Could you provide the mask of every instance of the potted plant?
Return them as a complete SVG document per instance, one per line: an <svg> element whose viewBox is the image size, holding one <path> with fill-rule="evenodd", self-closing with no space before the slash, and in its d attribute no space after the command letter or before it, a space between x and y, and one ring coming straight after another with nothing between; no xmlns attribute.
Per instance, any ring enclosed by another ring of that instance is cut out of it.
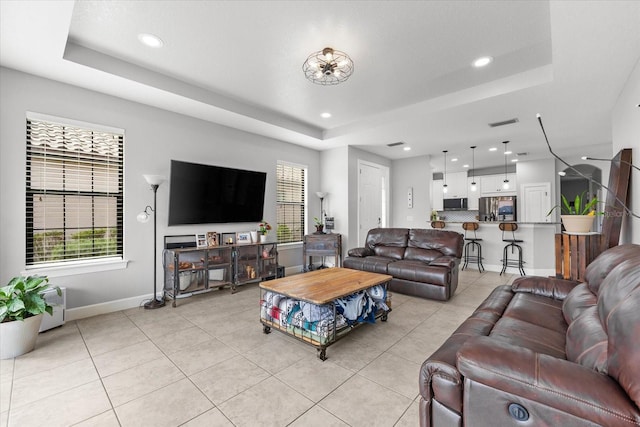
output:
<svg viewBox="0 0 640 427"><path fill-rule="evenodd" d="M266 242L266 237L268 233L272 228L269 223L264 220L262 220L258 225L258 233L260 236L260 242L262 243Z"/></svg>
<svg viewBox="0 0 640 427"><path fill-rule="evenodd" d="M31 276L27 277L20 276L12 278L8 285L0 288L0 359L13 358L31 351L34 349L43 314L53 315L53 307L48 305L43 297L43 292L49 288L48 278L43 276ZM61 295L60 287L55 287L57 294Z"/></svg>
<svg viewBox="0 0 640 427"><path fill-rule="evenodd" d="M551 214L557 208L561 208L561 218L566 232L573 233L588 233L592 226L593 220L597 214L596 209L598 202L597 196L590 199L586 199L586 191L580 195L576 195L572 205L564 195L561 195L562 204L555 206L548 212L547 216Z"/></svg>
<svg viewBox="0 0 640 427"><path fill-rule="evenodd" d="M314 234L324 234L323 230L324 224L323 226L322 220L317 217L315 217L313 218L316 231Z"/></svg>

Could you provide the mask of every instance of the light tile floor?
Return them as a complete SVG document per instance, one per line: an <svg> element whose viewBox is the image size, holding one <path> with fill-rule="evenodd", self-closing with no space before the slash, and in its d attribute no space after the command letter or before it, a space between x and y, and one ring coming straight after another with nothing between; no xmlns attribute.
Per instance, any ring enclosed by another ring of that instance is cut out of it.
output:
<svg viewBox="0 0 640 427"><path fill-rule="evenodd" d="M497 285L510 282L513 276L467 269L461 273L457 292L449 302L439 302L392 293L392 309L388 321L362 327L327 349L327 361L320 361L314 348L275 331L265 335L259 322L259 289L257 284L245 285L232 295L228 289L179 300L176 309L169 305L157 310L131 309L71 322L41 334L34 351L18 358L0 361L0 426L302 426L418 426L418 375L421 364Z"/></svg>

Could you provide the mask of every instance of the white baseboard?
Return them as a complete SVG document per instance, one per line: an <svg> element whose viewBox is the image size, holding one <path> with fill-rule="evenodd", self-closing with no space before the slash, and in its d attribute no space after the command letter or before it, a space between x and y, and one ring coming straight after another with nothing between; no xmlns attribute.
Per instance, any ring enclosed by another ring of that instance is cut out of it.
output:
<svg viewBox="0 0 640 427"><path fill-rule="evenodd" d="M66 309L65 316L65 321L72 321L94 316L99 315L106 314L122 310L139 307L145 301L151 300L152 294L144 295L101 303L76 308ZM162 297L162 294L158 294L158 298Z"/></svg>
<svg viewBox="0 0 640 427"><path fill-rule="evenodd" d="M534 269L528 268L525 263L523 267L527 276L532 276L555 277L555 269ZM488 264L482 263L485 271L495 272L500 273L502 269L502 264ZM505 274L514 274L518 275L519 271L517 267L508 267L505 272ZM478 271L477 264L473 263L472 265L470 262L465 271Z"/></svg>
<svg viewBox="0 0 640 427"><path fill-rule="evenodd" d="M106 314L122 310L139 307L143 302L151 299L151 294L138 296L117 300L96 304L75 308L67 308L65 314L65 321L67 322L86 318L98 315ZM555 270L551 269L529 269L525 267L525 273L529 276L555 276ZM304 265L290 266L285 268L285 277L302 273L304 269ZM484 264L485 271L500 272L503 266L499 265L490 265ZM518 268L508 268L506 273L515 274L519 274ZM476 266L469 265L466 270L477 270ZM162 292L157 296L162 298Z"/></svg>
<svg viewBox="0 0 640 427"><path fill-rule="evenodd" d="M74 308L67 309L65 313L65 321L72 321L86 318L98 315L106 314L122 310L139 307L144 302L150 300L153 296L150 294L127 298ZM304 271L302 265L285 267L285 275L288 276L298 274ZM162 298L162 293L158 293L158 298Z"/></svg>

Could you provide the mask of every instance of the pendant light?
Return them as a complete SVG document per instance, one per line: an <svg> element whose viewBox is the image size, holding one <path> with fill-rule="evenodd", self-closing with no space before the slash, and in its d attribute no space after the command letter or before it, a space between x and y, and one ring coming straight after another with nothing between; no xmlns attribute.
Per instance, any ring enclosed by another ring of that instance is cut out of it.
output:
<svg viewBox="0 0 640 427"><path fill-rule="evenodd" d="M477 190L477 185L475 181L475 150L476 146L471 146L472 152L472 180L470 188L471 191L474 192Z"/></svg>
<svg viewBox="0 0 640 427"><path fill-rule="evenodd" d="M507 145L510 141L503 141L504 147L504 156L505 170L504 168L505 174L505 179L504 179L502 188L506 190L509 189L509 181L507 177Z"/></svg>
<svg viewBox="0 0 640 427"><path fill-rule="evenodd" d="M443 193L445 193L445 195L448 191L448 187L446 183L446 155L448 151L449 150L443 150L444 156L444 171L443 178L444 182L443 187Z"/></svg>

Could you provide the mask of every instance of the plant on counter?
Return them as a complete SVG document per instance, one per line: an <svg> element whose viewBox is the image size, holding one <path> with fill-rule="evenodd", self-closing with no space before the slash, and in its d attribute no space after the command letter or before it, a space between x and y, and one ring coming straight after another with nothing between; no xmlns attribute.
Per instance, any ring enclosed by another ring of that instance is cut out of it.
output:
<svg viewBox="0 0 640 427"><path fill-rule="evenodd" d="M258 230L259 234L266 235L268 234L268 230L269 232L272 228L269 223L263 220L258 224Z"/></svg>
<svg viewBox="0 0 640 427"><path fill-rule="evenodd" d="M562 204L553 207L548 213L547 217L556 209L560 207L562 215L588 215L593 216L603 214L600 212L596 212L596 207L599 202L596 196L586 202L586 191L580 195L576 195L572 205L564 195L561 195Z"/></svg>

